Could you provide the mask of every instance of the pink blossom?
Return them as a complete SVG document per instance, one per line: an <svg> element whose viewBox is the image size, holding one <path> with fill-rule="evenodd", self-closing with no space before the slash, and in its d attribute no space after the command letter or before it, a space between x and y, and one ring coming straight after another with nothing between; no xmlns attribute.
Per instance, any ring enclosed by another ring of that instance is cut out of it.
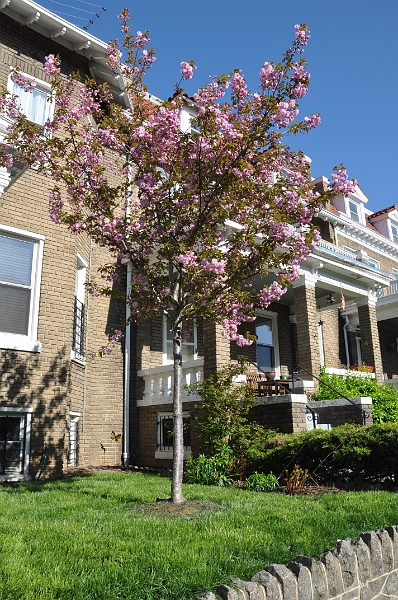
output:
<svg viewBox="0 0 398 600"><path fill-rule="evenodd" d="M321 118L319 114L313 114L306 117L305 116L304 121L308 127L308 129L313 129L317 127L321 122Z"/></svg>
<svg viewBox="0 0 398 600"><path fill-rule="evenodd" d="M60 73L60 59L52 54L51 54L45 57L44 72L47 76L51 77L52 76L56 73Z"/></svg>
<svg viewBox="0 0 398 600"><path fill-rule="evenodd" d="M194 70L197 69L195 65L190 64L190 62L181 62L181 67L180 71L184 80L188 80L192 78Z"/></svg>
<svg viewBox="0 0 398 600"><path fill-rule="evenodd" d="M276 280L267 288L263 288L259 293L258 298L257 296L259 307L263 309L267 308L271 302L279 301L281 297L287 290L287 288L282 286Z"/></svg>
<svg viewBox="0 0 398 600"><path fill-rule="evenodd" d="M341 192L343 195L347 197L352 194L356 191L356 180L350 180L345 169L338 169L337 172L332 174L331 179L333 180L332 189L335 191Z"/></svg>
<svg viewBox="0 0 398 600"><path fill-rule="evenodd" d="M297 23L294 27L295 31L296 29L295 35L296 39L300 42L302 46L306 46L311 36L310 37L310 32L307 28L302 25L298 24Z"/></svg>
<svg viewBox="0 0 398 600"><path fill-rule="evenodd" d="M273 63L269 62L265 62L261 70L260 71L260 75L261 85L264 89L268 88L272 88L276 87L279 81L280 77L280 73L274 68Z"/></svg>
<svg viewBox="0 0 398 600"><path fill-rule="evenodd" d="M224 273L226 264L225 260L222 260L218 261L218 260L214 258L209 261L208 259L205 259L201 261L201 265L206 271L217 274L217 275L221 275Z"/></svg>
<svg viewBox="0 0 398 600"><path fill-rule="evenodd" d="M17 86L21 87L24 91L29 92L33 92L36 86L36 81L32 80L18 71L11 73L10 78Z"/></svg>

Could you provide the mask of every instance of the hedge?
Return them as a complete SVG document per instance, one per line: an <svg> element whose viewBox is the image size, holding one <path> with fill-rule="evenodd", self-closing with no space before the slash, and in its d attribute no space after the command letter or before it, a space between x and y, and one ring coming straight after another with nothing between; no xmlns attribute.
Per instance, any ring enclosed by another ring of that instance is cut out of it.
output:
<svg viewBox="0 0 398 600"><path fill-rule="evenodd" d="M316 483L328 484L355 483L360 484L364 482L375 483L388 480L393 483L398 472L398 423L387 423L364 426L348 424L328 430L317 429L297 434L285 434L275 433L267 439L264 458L254 464L251 469L265 473L274 472L282 485L286 470L291 471L297 463L302 469L308 469L310 475Z"/></svg>

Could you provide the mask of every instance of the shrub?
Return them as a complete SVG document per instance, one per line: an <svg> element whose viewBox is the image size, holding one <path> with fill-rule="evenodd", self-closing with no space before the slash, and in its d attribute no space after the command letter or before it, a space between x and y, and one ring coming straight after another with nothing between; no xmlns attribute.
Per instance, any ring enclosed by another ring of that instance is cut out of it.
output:
<svg viewBox="0 0 398 600"><path fill-rule="evenodd" d="M232 485L234 476L235 458L232 452L229 448L225 447L222 451L213 455L208 457L202 454L198 457L188 459L186 463L186 470L188 483L195 483L205 485L212 485L225 486Z"/></svg>
<svg viewBox="0 0 398 600"><path fill-rule="evenodd" d="M398 471L398 423L363 426L346 424L328 431L318 429L297 434L281 434L275 433L268 438L264 459L256 462L256 468L264 472L272 471L278 478L297 463L303 470L307 469L312 478L324 483L353 482L379 482L386 479L395 479L395 475Z"/></svg>
<svg viewBox="0 0 398 600"><path fill-rule="evenodd" d="M190 393L194 392L199 394L202 400L200 404L196 406L197 412L195 425L204 441L204 445L208 454L218 454L228 447L232 452L235 462L234 469L241 480L242 479L249 461L260 458L263 454L264 440L267 431L260 425L254 422L249 422L248 417L249 409L257 405L253 389L248 385L234 383L234 378L245 370L242 365L228 365L203 381L187 388Z"/></svg>
<svg viewBox="0 0 398 600"><path fill-rule="evenodd" d="M266 475L262 473L255 472L247 478L245 484L247 490L252 491L273 491L279 486L278 479L274 476L272 472Z"/></svg>
<svg viewBox="0 0 398 600"><path fill-rule="evenodd" d="M373 419L375 423L379 423L398 422L398 390L394 387L387 384L378 384L376 380L366 375L360 376L356 375L353 371L347 370L346 375L342 376L334 374L328 374L323 367L320 374L321 381L319 391L316 396L316 400L327 400L336 398L336 393L324 384L325 383L336 389L342 394L350 398L364 396L368 396L372 398L373 404L372 409Z"/></svg>

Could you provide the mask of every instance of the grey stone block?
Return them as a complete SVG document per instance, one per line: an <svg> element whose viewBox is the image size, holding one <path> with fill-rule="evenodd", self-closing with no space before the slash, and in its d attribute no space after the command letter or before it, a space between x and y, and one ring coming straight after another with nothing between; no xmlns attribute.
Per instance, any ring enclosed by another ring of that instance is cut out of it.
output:
<svg viewBox="0 0 398 600"><path fill-rule="evenodd" d="M322 564L314 560L314 559L302 556L298 556L294 561L304 565L310 572L312 581L313 591L313 600L326 600L328 596L326 595L328 594L325 570Z"/></svg>
<svg viewBox="0 0 398 600"><path fill-rule="evenodd" d="M312 600L312 582L310 572L307 567L299 563L293 561L289 563L288 567L291 571L295 573L297 579L298 593L299 600Z"/></svg>
<svg viewBox="0 0 398 600"><path fill-rule="evenodd" d="M394 558L394 568L398 568L398 527L396 526L386 527L387 532L390 537L392 543Z"/></svg>
<svg viewBox="0 0 398 600"><path fill-rule="evenodd" d="M293 573L285 566L273 563L266 568L267 572L268 570L278 580L281 585L283 598L285 600L297 600L297 596L298 592L297 587L297 580Z"/></svg>
<svg viewBox="0 0 398 600"><path fill-rule="evenodd" d="M358 575L357 558L349 540L343 540L337 543L334 553L340 564L343 582L344 589L347 590L358 584Z"/></svg>
<svg viewBox="0 0 398 600"><path fill-rule="evenodd" d="M325 567L329 596L331 597L336 596L344 591L341 569L340 564L337 558L330 552L328 552L323 556L322 561Z"/></svg>
<svg viewBox="0 0 398 600"><path fill-rule="evenodd" d="M398 599L398 571L394 571L388 575L386 581L385 586L383 590L383 593L389 598L394 599Z"/></svg>
<svg viewBox="0 0 398 600"><path fill-rule="evenodd" d="M361 591L361 597L360 595L361 600L376 600L384 598L381 594L384 587L387 577L387 575L384 575L368 583L368 585L364 586Z"/></svg>
<svg viewBox="0 0 398 600"><path fill-rule="evenodd" d="M266 600L266 596L264 588L260 584L253 582L246 582L238 579L234 579L233 582L239 590L244 590L249 600Z"/></svg>
<svg viewBox="0 0 398 600"><path fill-rule="evenodd" d="M382 557L383 572L387 573L391 572L394 568L394 559L392 543L390 536L386 530L378 530L376 533L381 545Z"/></svg>
<svg viewBox="0 0 398 600"><path fill-rule="evenodd" d="M267 600L283 600L281 588L277 579L266 570L262 570L255 575L252 579L253 582L257 582L261 584L264 588L266 593Z"/></svg>
<svg viewBox="0 0 398 600"><path fill-rule="evenodd" d="M358 573L358 578L361 583L367 583L371 578L370 561L370 557L369 550L363 539L357 538L352 540L352 547L357 557Z"/></svg>
<svg viewBox="0 0 398 600"><path fill-rule="evenodd" d="M248 595L243 595L244 593L236 590L226 585L220 585L216 587L216 593L224 600L248 600Z"/></svg>
<svg viewBox="0 0 398 600"><path fill-rule="evenodd" d="M383 566L383 562L380 542L375 532L373 531L363 533L360 537L365 543L368 546L370 554L370 569L372 578L376 578L383 574L384 571Z"/></svg>

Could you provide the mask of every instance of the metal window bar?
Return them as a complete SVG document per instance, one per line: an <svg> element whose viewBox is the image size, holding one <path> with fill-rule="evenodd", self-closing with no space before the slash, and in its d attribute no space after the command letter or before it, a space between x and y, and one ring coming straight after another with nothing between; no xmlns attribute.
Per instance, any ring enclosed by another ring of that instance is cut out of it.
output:
<svg viewBox="0 0 398 600"><path fill-rule="evenodd" d="M158 449L161 451L168 451L173 450L173 416L159 416L158 419ZM183 442L185 450L187 450L191 447L190 432L190 417L183 417Z"/></svg>
<svg viewBox="0 0 398 600"><path fill-rule="evenodd" d="M337 389L325 382L317 376L297 364L292 367L293 383L293 394L294 392L294 375L301 372L305 372L306 373L336 393L339 398L343 398L349 402L354 406L361 412L363 421L363 425L366 425L366 419L370 417L370 414L364 409L353 401L353 400L342 394Z"/></svg>
<svg viewBox="0 0 398 600"><path fill-rule="evenodd" d="M85 349L84 345L85 337L85 308L84 304L75 297L74 310L74 316L73 337L72 348L75 353L76 358L83 360L85 359Z"/></svg>

